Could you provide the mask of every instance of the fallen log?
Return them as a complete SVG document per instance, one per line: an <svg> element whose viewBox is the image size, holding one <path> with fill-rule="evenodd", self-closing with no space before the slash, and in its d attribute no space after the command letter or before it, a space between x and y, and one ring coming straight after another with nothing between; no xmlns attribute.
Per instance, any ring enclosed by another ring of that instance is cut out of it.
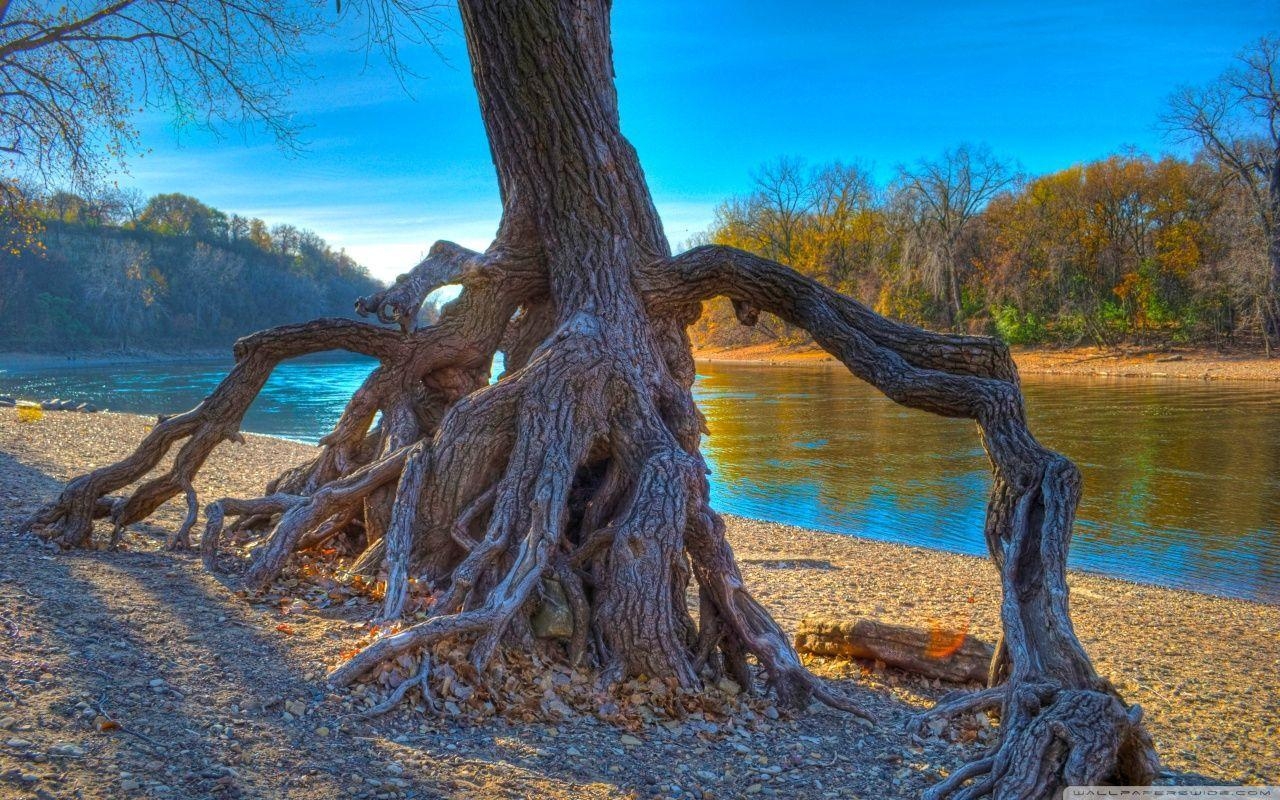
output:
<svg viewBox="0 0 1280 800"><path fill-rule="evenodd" d="M962 631L942 629L925 629L887 623L869 619L850 621L803 619L794 640L797 652L831 658L875 660L905 671L950 682L985 682L994 650L992 645Z"/></svg>

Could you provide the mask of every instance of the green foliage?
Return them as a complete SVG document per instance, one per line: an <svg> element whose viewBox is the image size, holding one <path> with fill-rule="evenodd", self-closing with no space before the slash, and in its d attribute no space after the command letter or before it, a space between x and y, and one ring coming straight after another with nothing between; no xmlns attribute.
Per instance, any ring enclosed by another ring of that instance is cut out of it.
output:
<svg viewBox="0 0 1280 800"><path fill-rule="evenodd" d="M1048 331L1044 322L1035 314L1022 312L1009 304L991 308L993 319L998 336L1008 343L1018 345L1039 344L1048 340Z"/></svg>

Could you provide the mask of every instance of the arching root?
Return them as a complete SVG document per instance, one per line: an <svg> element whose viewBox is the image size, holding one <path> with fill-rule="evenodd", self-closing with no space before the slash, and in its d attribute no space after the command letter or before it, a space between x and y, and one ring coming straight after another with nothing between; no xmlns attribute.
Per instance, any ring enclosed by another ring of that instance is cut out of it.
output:
<svg viewBox="0 0 1280 800"><path fill-rule="evenodd" d="M774 262L729 247L698 248L656 265L648 275L651 305L694 301L721 294L733 299L740 318L749 325L762 308L810 332L816 341L860 377L898 403L945 416L975 419L994 472L985 532L987 545L1002 580L1002 643L991 674L1006 681L1003 694L992 688L970 698L950 697L934 712L912 722L917 733L926 720L1003 703L1000 742L995 754L959 771L935 789L937 799L960 790L960 796L1048 800L1072 782L1103 781L1140 785L1151 782L1158 762L1137 707L1127 707L1095 670L1075 634L1069 615L1065 561L1081 489L1079 473L1068 460L1038 444L1028 429L1015 367L1004 345L985 338L937 335L884 320L852 301Z"/></svg>
<svg viewBox="0 0 1280 800"><path fill-rule="evenodd" d="M386 577L382 635L329 673L333 684L348 684L383 667L418 665L413 675L393 674L426 690L436 646L464 651L466 670L481 679L504 642L512 653L540 650L595 669L605 682L646 678L682 692L697 692L728 677L750 692L758 675L786 705L803 706L813 699L862 715L853 701L836 695L803 667L787 636L745 588L718 517L711 511L699 439L704 425L688 391L695 375L684 330L707 297L728 296L745 324L766 310L808 331L855 374L901 405L977 421L994 473L984 536L1002 582L1002 643L991 674L1003 684L970 697L949 697L923 720L1001 705L1000 741L995 750L939 783L933 795L1046 800L1074 781L1150 782L1157 762L1138 707L1128 707L1092 666L1070 623L1065 569L1081 478L1072 463L1040 445L1028 430L1016 369L1004 345L984 337L939 335L892 322L777 263L729 248L705 246L635 272L635 286L558 287L578 300L564 316L549 299L547 267L540 257L496 243L484 256L441 242L414 271L385 292L361 301L360 310L401 326L393 331L347 320L326 320L259 333L236 344L236 368L198 408L160 422L129 458L74 480L29 523L69 548L88 544L96 518L110 517L115 535L185 491L188 517L171 541L181 546L195 520L192 478L218 443L235 438L244 412L280 359L338 348L380 359L314 460L279 475L256 499L210 503L200 552L212 568L227 516L257 530L274 523L243 577L248 588L265 589L295 551L346 533L346 552L364 550L349 568ZM412 329L426 291L455 279L465 288L434 327ZM539 645L530 619L555 596L570 619ZM399 630L412 585L425 588L426 619ZM122 499L107 496L144 478L181 442L172 466ZM496 385L485 386L490 360L500 344L507 349L507 373ZM698 620L686 606L691 579L698 583Z"/></svg>

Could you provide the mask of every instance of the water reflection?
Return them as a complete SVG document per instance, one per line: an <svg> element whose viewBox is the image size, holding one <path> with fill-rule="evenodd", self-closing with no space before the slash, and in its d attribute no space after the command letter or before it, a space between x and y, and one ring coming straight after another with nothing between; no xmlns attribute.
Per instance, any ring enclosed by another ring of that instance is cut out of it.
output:
<svg viewBox="0 0 1280 800"><path fill-rule="evenodd" d="M1085 475L1085 493L1070 561L1073 566L1136 580L1280 603L1280 403L1274 386L1166 380L1030 378L1024 383L1033 428L1042 441L1076 460ZM836 366L775 367L703 363L695 390L712 432L703 445L712 469L713 499L719 510L751 517L965 553L984 555L981 532L989 470L973 423L939 418L896 406ZM0 374L0 393L76 399L140 413L174 412L193 407L226 375L226 362L195 362ZM375 364L353 356L318 356L281 364L245 418L246 430L314 442L335 423L346 400Z"/></svg>
<svg viewBox="0 0 1280 800"><path fill-rule="evenodd" d="M1032 426L1043 442L1075 459L1084 474L1085 492L1070 561L1073 566L1137 580L1276 602L1280 600L1280 404L1274 386L1119 379L1031 378L1024 385ZM896 406L837 367L777 367L701 364L697 393L711 432L704 447L714 472L713 493L717 508L746 516L978 555L984 554L981 531L990 471L973 423L939 418Z"/></svg>

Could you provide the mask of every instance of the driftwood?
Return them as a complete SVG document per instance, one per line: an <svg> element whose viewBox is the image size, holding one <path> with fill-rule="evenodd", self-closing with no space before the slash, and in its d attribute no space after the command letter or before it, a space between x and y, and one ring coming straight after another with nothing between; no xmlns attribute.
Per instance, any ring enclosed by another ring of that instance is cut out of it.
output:
<svg viewBox="0 0 1280 800"><path fill-rule="evenodd" d="M848 621L804 619L796 635L795 645L797 652L826 657L869 660L876 660L911 673L952 682L986 682L995 647L989 643L960 631L941 629L930 630L863 619Z"/></svg>

